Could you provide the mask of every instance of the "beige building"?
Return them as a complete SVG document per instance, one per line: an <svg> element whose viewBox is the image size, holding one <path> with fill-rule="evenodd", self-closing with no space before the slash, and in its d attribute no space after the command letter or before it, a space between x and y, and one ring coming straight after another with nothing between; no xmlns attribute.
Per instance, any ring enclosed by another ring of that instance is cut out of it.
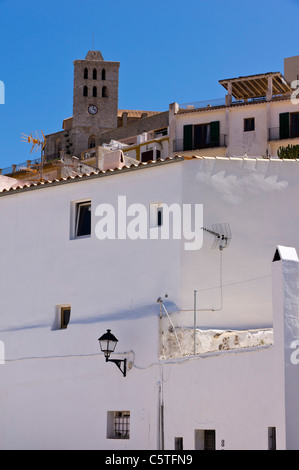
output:
<svg viewBox="0 0 299 470"><path fill-rule="evenodd" d="M207 156L223 156L227 157L236 156L262 157L266 158L277 157L279 148L299 144L299 100L295 98L299 87L297 81L299 74L299 56L285 59L285 70L284 75L279 72L261 74L220 80L219 82L225 89L227 93L224 99L178 105L177 103L170 104L170 154L180 154L187 157L192 155Z"/></svg>

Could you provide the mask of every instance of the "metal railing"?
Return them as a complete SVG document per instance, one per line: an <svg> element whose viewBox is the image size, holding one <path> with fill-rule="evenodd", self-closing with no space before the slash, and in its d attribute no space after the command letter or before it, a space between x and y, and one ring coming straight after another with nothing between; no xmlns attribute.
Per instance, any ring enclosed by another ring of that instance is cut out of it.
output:
<svg viewBox="0 0 299 470"><path fill-rule="evenodd" d="M196 109L209 107L220 106L224 106L225 104L225 98L218 98L220 99L215 99L202 101L192 102L187 103L179 104L179 108L188 110L189 109Z"/></svg>
<svg viewBox="0 0 299 470"><path fill-rule="evenodd" d="M25 171L32 167L32 165L37 165L41 163L41 158L40 158L33 160L29 160L25 162L17 164L14 164L1 170L1 174L4 175L6 175L22 171Z"/></svg>
<svg viewBox="0 0 299 470"><path fill-rule="evenodd" d="M53 155L53 156L49 157L39 158L31 160L28 160L25 162L17 164L13 164L10 166L3 169L0 169L0 174L4 175L8 175L13 174L18 172L22 172L29 171L35 167L38 167L40 164L59 159L58 157Z"/></svg>
<svg viewBox="0 0 299 470"><path fill-rule="evenodd" d="M205 143L198 144L193 142L192 145L186 145L186 143L184 143L184 139L177 139L173 141L173 152L189 151L205 149L213 148L226 147L227 145L227 136L224 134L220 134L218 139L215 139Z"/></svg>
<svg viewBox="0 0 299 470"><path fill-rule="evenodd" d="M269 128L268 131L268 140L270 141L288 139L299 138L299 129L296 131L289 129L281 129L280 127L277 127L273 128Z"/></svg>
<svg viewBox="0 0 299 470"><path fill-rule="evenodd" d="M179 104L179 108L184 110L188 110L206 108L221 106L226 106L226 98L217 98L219 99L215 99L200 101L191 102ZM232 100L231 105L233 105L247 103L262 102L266 100L266 97L255 97L246 99L236 100L236 99L232 97Z"/></svg>

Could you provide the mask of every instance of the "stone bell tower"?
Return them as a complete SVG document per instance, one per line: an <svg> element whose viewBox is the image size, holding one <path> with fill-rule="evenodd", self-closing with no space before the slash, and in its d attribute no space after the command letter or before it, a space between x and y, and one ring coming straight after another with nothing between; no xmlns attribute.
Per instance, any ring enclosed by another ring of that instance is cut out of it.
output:
<svg viewBox="0 0 299 470"><path fill-rule="evenodd" d="M74 60L74 67L73 113L72 132L76 148L87 149L96 145L96 141L101 133L117 128L118 100L119 72L119 62L105 61L100 51L89 51L84 60Z"/></svg>

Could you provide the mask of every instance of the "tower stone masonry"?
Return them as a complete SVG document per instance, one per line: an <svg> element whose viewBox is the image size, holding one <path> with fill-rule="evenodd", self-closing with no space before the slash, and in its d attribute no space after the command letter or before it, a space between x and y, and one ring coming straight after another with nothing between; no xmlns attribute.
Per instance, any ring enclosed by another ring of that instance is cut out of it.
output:
<svg viewBox="0 0 299 470"><path fill-rule="evenodd" d="M62 130L46 135L46 143L44 156L47 161L58 159L63 155L74 156L81 159L83 153L92 148L100 146L113 140L127 139L153 129L160 129L168 126L168 112L158 112L139 110L118 110L119 71L120 62L112 61L105 61L101 52L89 50L84 60L74 60L73 97L73 115L63 120Z"/></svg>
<svg viewBox="0 0 299 470"><path fill-rule="evenodd" d="M117 127L118 100L119 74L119 62L104 61L103 57L100 51L89 51L85 60L74 60L74 81L73 104L73 128L80 127L85 127L94 128L98 133L104 132Z"/></svg>

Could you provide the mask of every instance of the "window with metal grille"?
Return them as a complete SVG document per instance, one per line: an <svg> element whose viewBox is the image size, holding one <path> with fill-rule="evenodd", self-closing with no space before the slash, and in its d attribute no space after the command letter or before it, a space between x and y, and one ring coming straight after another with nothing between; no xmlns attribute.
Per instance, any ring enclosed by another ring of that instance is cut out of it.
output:
<svg viewBox="0 0 299 470"><path fill-rule="evenodd" d="M114 411L108 412L107 427L107 438L116 439L130 439L130 411Z"/></svg>
<svg viewBox="0 0 299 470"><path fill-rule="evenodd" d="M204 433L204 450L215 450L215 430L205 430Z"/></svg>
<svg viewBox="0 0 299 470"><path fill-rule="evenodd" d="M216 450L216 434L215 430L199 429L195 430L195 450Z"/></svg>

